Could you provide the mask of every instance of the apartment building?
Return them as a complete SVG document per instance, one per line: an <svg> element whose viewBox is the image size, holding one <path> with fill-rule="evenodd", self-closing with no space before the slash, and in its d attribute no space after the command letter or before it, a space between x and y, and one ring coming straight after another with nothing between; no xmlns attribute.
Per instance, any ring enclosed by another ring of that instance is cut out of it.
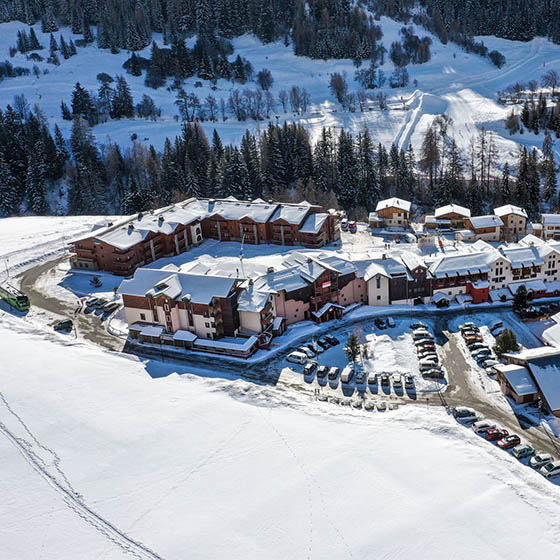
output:
<svg viewBox="0 0 560 560"><path fill-rule="evenodd" d="M376 212L379 224L383 224L384 227L395 227L408 228L410 219L411 202L398 198L394 197L389 199L383 200L378 202L375 212Z"/></svg>
<svg viewBox="0 0 560 560"><path fill-rule="evenodd" d="M486 241L492 241L496 242L502 240L502 231L504 224L501 218L496 215L487 215L485 216L469 217L465 219L465 224L467 228L473 232L476 239L480 239Z"/></svg>
<svg viewBox="0 0 560 560"><path fill-rule="evenodd" d="M526 211L523 209L513 205L506 205L495 209L494 210L494 214L500 217L503 223L503 238L507 241L517 241L527 233L527 225L528 217Z"/></svg>
<svg viewBox="0 0 560 560"><path fill-rule="evenodd" d="M560 214L542 214L541 219L542 228L541 233L543 239L545 240L552 239L556 240L560 239Z"/></svg>
<svg viewBox="0 0 560 560"><path fill-rule="evenodd" d="M467 219L471 217L471 210L456 204L449 204L435 209L434 216L435 220L442 221L449 221L452 228L465 228Z"/></svg>

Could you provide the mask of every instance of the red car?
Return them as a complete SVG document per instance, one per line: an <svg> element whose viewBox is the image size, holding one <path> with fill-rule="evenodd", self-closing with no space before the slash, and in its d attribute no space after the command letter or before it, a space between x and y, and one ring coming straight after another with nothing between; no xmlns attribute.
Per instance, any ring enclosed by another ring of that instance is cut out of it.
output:
<svg viewBox="0 0 560 560"><path fill-rule="evenodd" d="M492 429L487 431L486 434L486 439L490 441L500 440L504 438L509 435L508 431L504 429L500 429L496 428L498 429Z"/></svg>
<svg viewBox="0 0 560 560"><path fill-rule="evenodd" d="M520 444L521 441L518 435L508 435L502 439L497 442L497 445L502 449L509 449L516 446Z"/></svg>

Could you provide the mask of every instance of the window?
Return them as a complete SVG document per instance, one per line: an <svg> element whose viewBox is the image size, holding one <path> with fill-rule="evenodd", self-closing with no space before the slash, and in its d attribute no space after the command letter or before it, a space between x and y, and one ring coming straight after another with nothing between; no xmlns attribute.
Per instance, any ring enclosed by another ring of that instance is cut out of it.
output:
<svg viewBox="0 0 560 560"><path fill-rule="evenodd" d="M376 288L379 289L380 289L381 286L380 277L377 277L376 280Z"/></svg>
<svg viewBox="0 0 560 560"><path fill-rule="evenodd" d="M209 322L206 322L205 325L206 328L210 328L211 326Z"/></svg>
<svg viewBox="0 0 560 560"><path fill-rule="evenodd" d="M142 321L146 320L146 317L144 313L140 313L140 318Z"/></svg>
<svg viewBox="0 0 560 560"><path fill-rule="evenodd" d="M377 300L380 300L381 298L381 297L379 294L377 297Z"/></svg>

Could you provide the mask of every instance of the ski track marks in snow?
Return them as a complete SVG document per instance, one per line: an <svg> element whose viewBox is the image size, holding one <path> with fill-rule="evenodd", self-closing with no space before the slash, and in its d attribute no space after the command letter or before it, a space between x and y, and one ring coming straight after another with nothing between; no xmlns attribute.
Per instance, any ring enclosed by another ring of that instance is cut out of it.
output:
<svg viewBox="0 0 560 560"><path fill-rule="evenodd" d="M83 498L72 486L60 465L61 461L56 452L40 443L30 430L21 417L13 410L3 393L0 392L0 400L2 405L0 409L0 431L17 449L29 465L49 483L53 489L59 493L67 506L86 522L129 555L142 560L163 560L162 557L140 542L135 540L97 513L85 502ZM9 428L7 423L11 423L15 425Z"/></svg>

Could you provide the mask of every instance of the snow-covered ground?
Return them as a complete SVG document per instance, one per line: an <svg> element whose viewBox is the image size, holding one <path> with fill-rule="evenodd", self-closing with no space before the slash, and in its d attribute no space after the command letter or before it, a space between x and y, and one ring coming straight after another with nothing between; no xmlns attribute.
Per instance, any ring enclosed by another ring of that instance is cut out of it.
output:
<svg viewBox="0 0 560 560"><path fill-rule="evenodd" d="M124 546L145 558L180 558L188 549L190 558L323 558L327 557L406 558L497 558L555 554L560 544L560 490L520 463L456 423L441 410L407 407L382 414L336 407L284 389L192 376L171 365L145 362L101 351L84 344L68 344L50 340L11 317L0 322L0 343L3 352L2 393L0 404L3 506L0 510L0 542L6 559L125 558ZM153 367L183 373L155 380L146 372Z"/></svg>
<svg viewBox="0 0 560 560"><path fill-rule="evenodd" d="M497 49L506 56L507 64L499 70L488 60L465 52L452 43L444 45L433 35L432 60L426 64L408 66L411 86L401 89L384 88L390 99L391 111L349 112L342 110L327 87L332 72L346 72L350 91L357 91L359 86L354 80L355 67L350 60L321 61L295 56L291 47L280 42L263 45L251 35L234 39L235 53L250 59L256 71L269 68L274 76L273 94L296 85L306 88L311 95L312 105L308 114L297 116L277 109L272 121L294 120L303 124L315 138L323 127L346 128L356 133L367 125L376 141L388 144L394 141L404 148L410 141L419 150L424 131L438 114L446 113L452 120L449 130L463 150L467 151L471 139L482 126L496 133L496 143L501 161L514 159L519 145L540 146L543 137L529 133L510 137L503 122L511 108L496 104L496 92L517 81L539 80L542 74L551 69L560 71L560 47L542 38L524 43L489 37L482 38L490 50ZM11 103L15 94L24 93L31 106L38 103L52 124L57 123L67 135L71 124L61 119L60 100L70 103L72 86L78 81L89 90L96 91L100 85L95 76L102 71L113 75L125 73L122 65L129 55L125 50L115 56L92 45L85 48L78 48L78 54L55 67L46 63L37 63L41 71L47 68L50 72L35 79L34 75L4 80L0 88L0 106ZM131 146L131 135L136 134L139 140L162 148L165 138L179 134L181 123L176 121L175 93L164 88L155 90L144 87L144 77L126 75L136 102L145 93L149 94L162 109L162 118L156 122L141 119L113 121L95 127L94 132L100 142L105 143L109 138L124 146ZM230 117L226 122L202 123L208 134L217 128L225 142L238 142L247 128L257 132L265 129L269 122L238 122ZM218 99L227 98L232 87L258 87L253 82L242 86L219 80L214 91L206 81L200 89L193 87L198 78L186 80L185 89L194 92L203 100L209 93ZM15 44L17 31L25 26L21 22L0 23L0 51L7 60L9 47ZM383 17L379 22L383 31L383 42L387 50L393 41L398 39L402 23ZM18 53L10 60L13 64L31 68L34 64ZM48 55L49 38L36 26L37 35L46 48L38 53ZM382 70L388 75L394 70L388 56ZM60 29L68 41L72 36L69 29ZM421 36L431 34L419 27L415 32ZM149 57L149 47L139 54ZM154 38L162 45L161 37Z"/></svg>

